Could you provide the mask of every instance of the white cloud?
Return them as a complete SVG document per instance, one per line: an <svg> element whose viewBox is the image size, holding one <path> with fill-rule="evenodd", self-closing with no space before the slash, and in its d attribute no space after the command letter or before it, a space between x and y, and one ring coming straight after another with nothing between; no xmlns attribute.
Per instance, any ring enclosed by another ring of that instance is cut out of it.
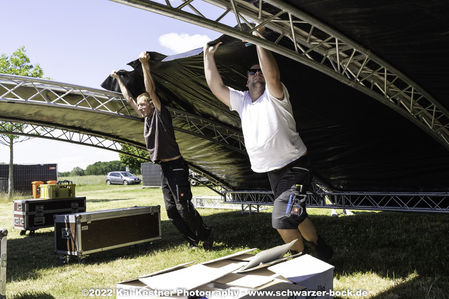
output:
<svg viewBox="0 0 449 299"><path fill-rule="evenodd" d="M201 35L199 34L191 35L184 33L181 34L177 33L170 33L159 36L159 43L163 46L171 50L176 54L186 52L198 48L203 48L204 44L211 40L207 35Z"/></svg>

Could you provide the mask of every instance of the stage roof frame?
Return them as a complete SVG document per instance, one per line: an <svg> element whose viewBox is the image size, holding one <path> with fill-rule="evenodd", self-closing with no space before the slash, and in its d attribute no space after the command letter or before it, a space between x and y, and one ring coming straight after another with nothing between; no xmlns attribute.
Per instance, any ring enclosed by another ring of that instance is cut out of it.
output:
<svg viewBox="0 0 449 299"><path fill-rule="evenodd" d="M149 0L110 0L123 4L171 17L223 33L232 37L263 46L272 51L306 65L372 97L405 117L419 127L449 150L449 111L435 99L429 92L371 51L285 1L277 0L250 1L238 0L198 0L180 1L166 0L162 3ZM272 41L254 36L250 32L257 30L259 26L264 26L278 33L278 38ZM207 7L201 7L205 1L221 9L222 13L213 18L208 17ZM223 23L224 15L234 13L237 25L233 27Z"/></svg>

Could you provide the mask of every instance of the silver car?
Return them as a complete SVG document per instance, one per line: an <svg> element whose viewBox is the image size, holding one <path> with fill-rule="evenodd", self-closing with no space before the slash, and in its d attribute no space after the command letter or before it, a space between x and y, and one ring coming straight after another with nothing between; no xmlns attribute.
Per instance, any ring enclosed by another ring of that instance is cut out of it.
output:
<svg viewBox="0 0 449 299"><path fill-rule="evenodd" d="M109 172L106 177L106 184L110 185L111 184L121 184L125 185L132 184L140 184L141 181L140 178L126 171L115 171L113 172Z"/></svg>

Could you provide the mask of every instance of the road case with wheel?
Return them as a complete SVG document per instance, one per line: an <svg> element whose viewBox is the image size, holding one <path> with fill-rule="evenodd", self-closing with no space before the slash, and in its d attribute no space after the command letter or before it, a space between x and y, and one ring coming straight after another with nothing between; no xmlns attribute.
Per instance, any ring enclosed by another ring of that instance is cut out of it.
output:
<svg viewBox="0 0 449 299"><path fill-rule="evenodd" d="M13 227L16 229L21 229L21 235L25 234L28 229L32 233L39 228L50 227L54 226L54 215L59 214L66 214L82 212L86 212L86 197L76 197L74 198L52 199L41 200L43 199L35 199L15 200L13 203L14 208L13 215Z"/></svg>
<svg viewBox="0 0 449 299"><path fill-rule="evenodd" d="M160 215L160 206L147 206L143 207L135 207L107 210L71 214L67 215L56 215L54 227L55 252L63 257L75 256L80 257L93 253L121 247L133 245L152 241L161 238Z"/></svg>
<svg viewBox="0 0 449 299"><path fill-rule="evenodd" d="M7 236L8 232L6 229L0 228L0 299L2 299L6 298L6 277L7 257Z"/></svg>

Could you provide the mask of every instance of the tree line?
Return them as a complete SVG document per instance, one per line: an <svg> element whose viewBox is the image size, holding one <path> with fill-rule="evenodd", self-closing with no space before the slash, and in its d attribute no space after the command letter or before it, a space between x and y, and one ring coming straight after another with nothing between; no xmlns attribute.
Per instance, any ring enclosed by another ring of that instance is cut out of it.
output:
<svg viewBox="0 0 449 299"><path fill-rule="evenodd" d="M94 164L88 165L85 170L79 167L74 167L71 171L65 172L58 172L58 176L74 176L97 175L105 175L109 172L114 171L119 171L126 170L127 165L133 174L141 174L141 163L149 162L149 155L147 151L129 146L125 144L122 144L122 151L129 154L119 153L120 160L105 162L95 162ZM135 158L136 155L146 158Z"/></svg>
<svg viewBox="0 0 449 299"><path fill-rule="evenodd" d="M61 176L63 177L68 176L74 176L97 175L105 175L109 172L114 171L122 171L126 170L126 165L117 159L116 161L103 162L99 161L94 163L87 166L85 170L79 167L74 167L71 171L63 172L58 172L58 177ZM131 169L132 172L136 174L140 174L140 167L136 169Z"/></svg>

